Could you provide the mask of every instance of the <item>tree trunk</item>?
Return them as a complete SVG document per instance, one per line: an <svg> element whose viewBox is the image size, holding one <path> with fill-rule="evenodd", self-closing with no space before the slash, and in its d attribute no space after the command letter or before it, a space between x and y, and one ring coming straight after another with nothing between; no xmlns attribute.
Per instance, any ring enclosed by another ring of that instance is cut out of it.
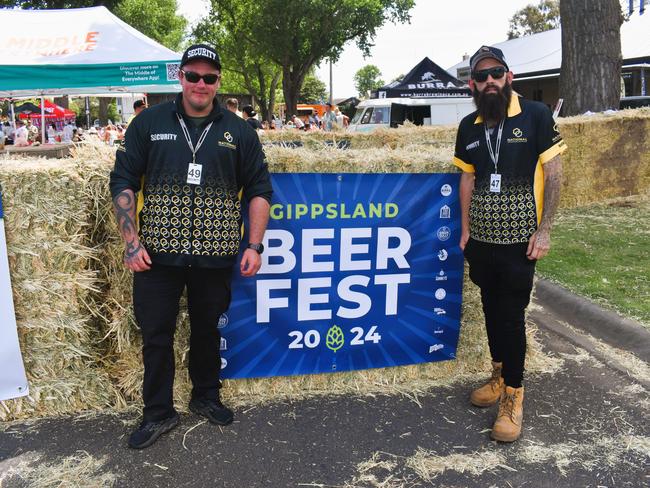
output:
<svg viewBox="0 0 650 488"><path fill-rule="evenodd" d="M269 90L269 104L268 108L269 112L269 123L273 117L275 109L276 97L276 92L280 78L281 74L279 71L273 76Z"/></svg>
<svg viewBox="0 0 650 488"><path fill-rule="evenodd" d="M107 125L108 121L108 107L113 100L112 98L106 97L99 97L99 120L101 125L103 126Z"/></svg>
<svg viewBox="0 0 650 488"><path fill-rule="evenodd" d="M288 121L291 117L291 116L297 113L297 105L300 92L306 72L302 73L299 71L293 71L290 67L286 66L283 69L283 91L286 107L286 113L285 115Z"/></svg>
<svg viewBox="0 0 650 488"><path fill-rule="evenodd" d="M562 113L566 116L581 114L587 111L595 112L610 109L618 109L620 100L621 53L620 27L623 20L619 0L561 0L560 5L562 36L562 62L560 78L560 96L564 99Z"/></svg>
<svg viewBox="0 0 650 488"><path fill-rule="evenodd" d="M260 89L259 97L258 102L260 109L261 115L263 120L269 121L268 114L268 107L267 90L266 83L265 74L261 66L258 63L256 66L258 81Z"/></svg>
<svg viewBox="0 0 650 488"><path fill-rule="evenodd" d="M67 109L69 109L69 95L65 95L61 97L54 97L53 102L55 104Z"/></svg>

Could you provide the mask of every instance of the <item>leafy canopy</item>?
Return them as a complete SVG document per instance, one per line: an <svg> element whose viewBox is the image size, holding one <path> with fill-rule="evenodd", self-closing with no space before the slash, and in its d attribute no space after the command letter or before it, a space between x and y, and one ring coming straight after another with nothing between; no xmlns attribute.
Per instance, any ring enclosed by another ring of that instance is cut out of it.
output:
<svg viewBox="0 0 650 488"><path fill-rule="evenodd" d="M380 78L381 73L378 67L374 65L366 65L357 71L354 76L354 83L360 97L368 97L371 91L381 87L386 83Z"/></svg>
<svg viewBox="0 0 650 488"><path fill-rule="evenodd" d="M179 50L187 25L187 20L182 16L176 15L177 5L176 0L121 0L114 11L115 15L148 37L173 50Z"/></svg>
<svg viewBox="0 0 650 488"><path fill-rule="evenodd" d="M508 34L508 39L517 38L523 36L542 32L560 27L560 15L559 0L541 0L537 6L531 4L517 11L510 20L510 24Z"/></svg>

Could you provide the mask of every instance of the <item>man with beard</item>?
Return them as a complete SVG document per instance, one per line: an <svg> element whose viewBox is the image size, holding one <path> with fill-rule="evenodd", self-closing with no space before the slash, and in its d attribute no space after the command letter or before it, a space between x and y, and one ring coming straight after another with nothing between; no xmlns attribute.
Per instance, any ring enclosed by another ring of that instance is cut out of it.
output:
<svg viewBox="0 0 650 488"><path fill-rule="evenodd" d="M550 246L550 230L558 203L561 178L560 155L566 148L548 108L541 103L520 99L512 90L513 73L509 69L502 51L491 46L483 46L470 58L471 76L470 84L477 110L462 120L457 135L454 162L462 171L460 190L462 229L460 245L468 262L470 278L480 289L493 368L491 380L471 393L470 400L474 406L486 407L499 402L499 409L491 435L494 440L511 442L519 438L522 426L524 389L522 385L526 347L525 311L530 299L536 262L548 253Z"/></svg>

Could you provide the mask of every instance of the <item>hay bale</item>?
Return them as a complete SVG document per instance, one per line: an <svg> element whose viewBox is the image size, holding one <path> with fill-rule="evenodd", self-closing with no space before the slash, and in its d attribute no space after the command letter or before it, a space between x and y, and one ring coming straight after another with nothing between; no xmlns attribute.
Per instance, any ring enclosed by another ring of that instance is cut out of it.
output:
<svg viewBox="0 0 650 488"><path fill-rule="evenodd" d="M489 368L489 358L478 289L465 277L463 315L457 360L393 368L377 369L343 373L224 381L223 398L234 406L287 399L297 399L326 394L401 392L408 395L416 395L437 383L447 383L472 376ZM139 405L141 401L142 370L140 337L136 327L131 307L131 274L124 271L121 261L123 246L112 218L103 240L101 275L106 282L108 307L103 316L109 319L105 325L106 338L109 344L109 352L106 359L110 376L124 398ZM329 172L347 171L362 172L388 172L392 171L437 172L450 170L450 154L431 147L424 151L409 146L393 150L338 150L331 147L322 146L315 150L274 147L266 149L271 171ZM177 327L175 346L177 364L174 397L178 410L185 411L191 390L186 359L189 335L189 325L186 308L182 302ZM110 204L107 192L103 197L108 211ZM110 153L104 164L113 164Z"/></svg>
<svg viewBox="0 0 650 488"><path fill-rule="evenodd" d="M411 366L331 374L239 380L225 380L222 393L225 400L234 406L336 393L374 393L399 391L409 395L425 391L434 382L445 383L487 369L489 361L478 292L475 287L465 286L461 334L457 360ZM123 246L114 219L103 219L104 228L96 233L96 247L101 258L97 262L99 266L99 279L104 290L104 306L100 314L104 321L102 331L107 344L107 351L104 360L108 374L121 397L129 404L140 405L142 381L141 338L135 322L131 305L132 277L122 264ZM442 172L450 169L450 154L432 147L426 149L406 147L396 149L340 150L323 145L317 149L273 147L266 150L271 169L275 172L337 172L341 171L364 172ZM189 339L189 321L184 299L181 304L175 340L176 368L174 396L177 409L186 411L192 386L187 371L187 355ZM111 215L111 203L107 186L96 195L99 201L97 208L101 215ZM99 167L110 168L113 162L113 153L107 150L92 156ZM74 155L81 160L88 160L83 148Z"/></svg>
<svg viewBox="0 0 650 488"><path fill-rule="evenodd" d="M349 144L349 148L356 149L387 148L394 149L405 146L415 145L426 146L454 146L457 126L411 126L401 126L396 129L379 129L369 133L360 133L337 130L330 132L307 132L295 130L266 131L261 137L261 141L266 144L278 144L283 143L287 144L297 142L308 148L329 147L336 146L342 142Z"/></svg>
<svg viewBox="0 0 650 488"><path fill-rule="evenodd" d="M560 205L564 208L569 208L616 197L626 196L643 193L650 189L650 109L624 110L611 115L603 114L591 116L582 116L560 119L559 127L568 149L563 156L563 181Z"/></svg>
<svg viewBox="0 0 650 488"><path fill-rule="evenodd" d="M94 303L101 287L94 263L99 257L89 238L94 215L90 210L94 204L89 188L94 183L81 177L77 164L63 160L35 160L25 158L0 162L0 182L2 186L8 254L19 337L30 387L30 397L5 402L5 408L0 410L0 419L56 415L112 406L119 395L112 385L102 363L103 349L98 324L94 317Z"/></svg>
<svg viewBox="0 0 650 488"><path fill-rule="evenodd" d="M142 376L141 344L131 307L132 276L122 265L123 246L114 221L107 179L114 160L114 150L105 146L88 144L75 149L72 159L53 161L21 159L0 161L0 182L3 186L9 254L20 340L35 403L23 399L7 402L8 411L0 411L1 419L42 416L105 408L120 409L139 405ZM398 392L413 396L437 383L449 383L489 369L489 358L478 289L465 277L462 323L457 360L401 367L319 375L224 381L223 396L231 404L238 405L327 394ZM408 128L365 134L299 134L304 146L296 149L276 145L265 148L272 172L438 172L455 171L451 161L456 128ZM568 166L587 170L593 159L580 159L591 151L611 154L613 149L589 143L589 139L606 131L634 132L628 125L641 125L647 130L650 114L638 113L603 121L607 129L598 128L600 117L587 120L564 120L560 127L569 145ZM175 345L177 370L174 399L181 410L185 409L191 389L186 367L189 327L186 309L181 305ZM546 356L542 353L531 328L528 371L553 370ZM639 160L647 168L648 151L634 155L632 151L647 147L625 142L622 146L629 160ZM573 201L580 183L569 169L564 192L568 202ZM296 133L266 133L264 140L279 141ZM350 149L337 149L336 139L349 137Z"/></svg>

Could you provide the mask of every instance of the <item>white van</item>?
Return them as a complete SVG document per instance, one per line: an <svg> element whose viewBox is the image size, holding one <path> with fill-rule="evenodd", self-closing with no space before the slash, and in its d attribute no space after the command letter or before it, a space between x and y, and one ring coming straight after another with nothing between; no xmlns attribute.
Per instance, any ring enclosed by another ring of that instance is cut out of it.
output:
<svg viewBox="0 0 650 488"><path fill-rule="evenodd" d="M446 125L457 124L462 118L475 110L475 106L471 97L441 97L437 98L384 98L365 100L356 107L356 112L348 128L349 132L369 132L378 128L396 127L408 120L417 125Z"/></svg>

